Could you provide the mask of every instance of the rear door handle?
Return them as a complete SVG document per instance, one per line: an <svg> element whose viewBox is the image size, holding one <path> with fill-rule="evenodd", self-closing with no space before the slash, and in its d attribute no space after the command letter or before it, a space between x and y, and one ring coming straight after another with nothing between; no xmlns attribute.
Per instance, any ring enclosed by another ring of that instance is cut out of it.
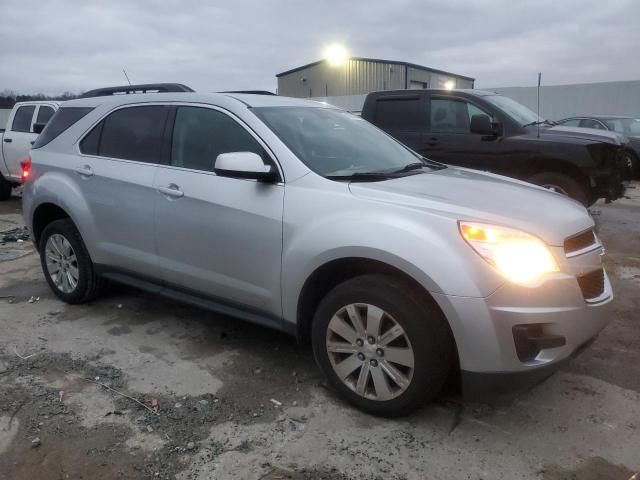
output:
<svg viewBox="0 0 640 480"><path fill-rule="evenodd" d="M12 142L12 138L5 138L2 140L6 143L10 143Z"/></svg>
<svg viewBox="0 0 640 480"><path fill-rule="evenodd" d="M178 185L172 183L166 186L160 186L156 189L161 193L169 197L176 198L180 198L184 196L184 192L180 188Z"/></svg>
<svg viewBox="0 0 640 480"><path fill-rule="evenodd" d="M94 175L92 168L88 165L83 165L85 166L77 167L75 170L78 174L85 177L89 177Z"/></svg>

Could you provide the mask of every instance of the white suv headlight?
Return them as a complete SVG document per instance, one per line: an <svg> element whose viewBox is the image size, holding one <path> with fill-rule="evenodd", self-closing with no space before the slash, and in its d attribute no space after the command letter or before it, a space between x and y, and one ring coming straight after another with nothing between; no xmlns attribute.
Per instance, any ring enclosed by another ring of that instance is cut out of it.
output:
<svg viewBox="0 0 640 480"><path fill-rule="evenodd" d="M459 227L460 233L464 239L475 251L509 280L518 284L529 285L536 282L543 274L560 271L557 263L544 242L528 233L505 227L480 223L459 221Z"/></svg>

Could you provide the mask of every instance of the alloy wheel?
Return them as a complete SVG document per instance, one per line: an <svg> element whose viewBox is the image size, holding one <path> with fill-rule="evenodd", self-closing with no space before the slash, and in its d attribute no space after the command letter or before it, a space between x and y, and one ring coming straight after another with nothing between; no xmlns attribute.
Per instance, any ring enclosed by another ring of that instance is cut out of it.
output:
<svg viewBox="0 0 640 480"><path fill-rule="evenodd" d="M411 384L415 366L414 352L406 332L398 322L388 313L376 306L364 303L354 303L343 307L333 315L328 326L326 338L326 347L333 370L343 383L360 396L371 400L384 401L393 399L403 393Z"/></svg>
<svg viewBox="0 0 640 480"><path fill-rule="evenodd" d="M63 293L71 293L76 289L79 279L79 271L77 258L74 250L69 241L62 235L57 233L50 236L45 247L46 264L48 273L55 286Z"/></svg>

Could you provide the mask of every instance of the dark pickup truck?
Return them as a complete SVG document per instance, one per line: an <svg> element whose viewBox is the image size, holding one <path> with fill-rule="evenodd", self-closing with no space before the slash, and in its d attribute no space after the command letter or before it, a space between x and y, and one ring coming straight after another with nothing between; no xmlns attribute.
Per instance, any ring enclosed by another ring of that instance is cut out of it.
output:
<svg viewBox="0 0 640 480"><path fill-rule="evenodd" d="M422 155L443 163L487 171L516 178L549 188L572 197L585 205L590 205L600 198L610 201L622 196L628 171L624 156L624 137L614 132L600 132L557 126L552 122L543 119L524 106L509 98L491 92L476 90L444 90L427 89L375 92L367 96L362 112L363 117Z"/></svg>

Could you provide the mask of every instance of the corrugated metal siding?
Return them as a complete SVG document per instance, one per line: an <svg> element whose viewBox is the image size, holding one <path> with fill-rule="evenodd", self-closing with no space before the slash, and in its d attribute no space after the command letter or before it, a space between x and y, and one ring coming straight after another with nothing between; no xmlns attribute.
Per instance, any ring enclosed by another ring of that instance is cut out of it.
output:
<svg viewBox="0 0 640 480"><path fill-rule="evenodd" d="M541 115L546 119L557 120L572 116L602 114L640 116L640 80L634 81L606 82L599 83L547 86L541 87ZM513 99L535 111L537 107L537 87L506 87L502 88L489 88L483 89L497 92Z"/></svg>
<svg viewBox="0 0 640 480"><path fill-rule="evenodd" d="M317 97L355 95L359 95L381 90L405 89L408 85L410 80L426 83L428 87L432 86L435 77L439 88L447 79L454 79L458 84L465 83L458 88L472 88L472 82L455 76L447 76L399 64L367 61L363 60L352 59L339 66L331 66L326 62L322 62L277 78L278 82L278 93L283 96L300 97ZM409 81L404 81L407 72Z"/></svg>

